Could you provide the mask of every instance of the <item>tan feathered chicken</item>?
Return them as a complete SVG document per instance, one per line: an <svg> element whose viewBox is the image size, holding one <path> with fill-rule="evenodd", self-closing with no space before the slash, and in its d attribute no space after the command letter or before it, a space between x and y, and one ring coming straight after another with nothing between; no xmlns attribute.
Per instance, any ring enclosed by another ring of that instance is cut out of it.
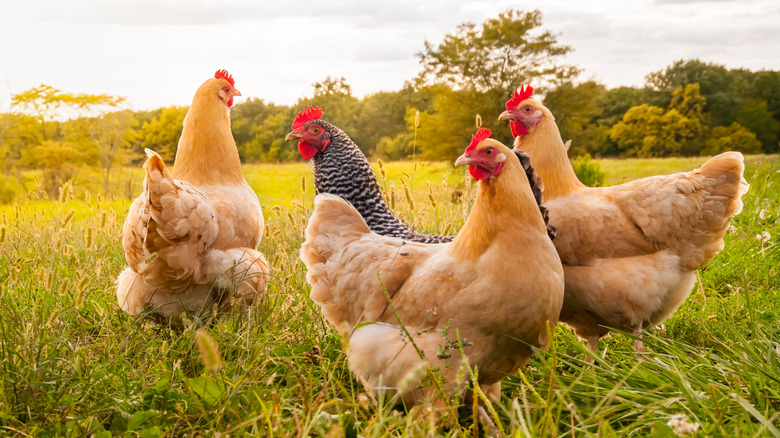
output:
<svg viewBox="0 0 780 438"><path fill-rule="evenodd" d="M380 386L400 389L403 402L412 403L424 397L440 396L432 387L416 390L420 365L425 364L400 328L393 307L429 363L439 366L447 381L447 398L462 386L456 380L461 356L457 350L445 354L449 340L468 339L469 345L464 349L470 365L478 368L479 384L494 397L500 389L499 381L526 363L534 348L548 345L548 332L556 322L563 297L563 272L522 165L509 148L490 138L490 131L485 129L478 132L456 165L466 165L479 184L477 197L467 222L451 243L424 244L378 235L371 231L354 207L335 195L322 194L315 197L315 208L307 227L301 257L308 269L307 280L311 286L311 298L319 305L324 316L337 331L348 340L348 359L350 368L368 388ZM385 290L393 302L388 306ZM365 321L375 323L356 327ZM447 337L441 331L448 326Z"/></svg>
<svg viewBox="0 0 780 438"><path fill-rule="evenodd" d="M588 341L588 346L595 352L599 338L610 332L605 326L640 335L643 330L652 327L669 318L690 292L696 279L696 270L708 262L724 248L724 237L732 217L742 210L741 198L749 187L743 176L744 167L742 153L730 152L715 156L695 171L643 178L617 186L596 188L585 187L576 177L552 114L546 107L530 98L533 88L526 86L516 90L499 119L510 120L516 148L530 155L532 164L542 179L545 187L544 196L552 225L558 231L554 243L564 265L566 293L560 320L572 326L577 334ZM636 339L635 350L643 351L642 339Z"/></svg>
<svg viewBox="0 0 780 438"><path fill-rule="evenodd" d="M268 266L265 256L256 250L262 236L264 221L258 198L243 177L237 149L230 129L229 108L233 103L233 97L242 95L235 87L233 78L222 69L198 89L186 117L177 152L173 175L168 171L159 155L147 150L146 173L143 192L131 206L123 228L123 246L129 266L118 277L117 299L121 308L132 315L144 312L176 322L182 313L193 314L207 310L212 306L237 303L242 306L250 305L264 292L267 280Z"/></svg>

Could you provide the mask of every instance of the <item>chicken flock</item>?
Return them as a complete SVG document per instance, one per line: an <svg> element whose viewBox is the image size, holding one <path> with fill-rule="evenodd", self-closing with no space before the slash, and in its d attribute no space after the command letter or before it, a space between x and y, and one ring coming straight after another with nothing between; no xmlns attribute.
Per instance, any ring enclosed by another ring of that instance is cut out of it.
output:
<svg viewBox="0 0 780 438"><path fill-rule="evenodd" d="M426 235L413 230L394 215L385 202L368 160L345 132L322 118L322 109L309 106L298 114L285 141L297 141L302 158L311 160L317 194L300 251L312 301L318 305L325 320L341 335L349 367L367 390L385 388L410 407L427 399L433 406L470 396L468 381L492 399L500 396L500 381L523 366L536 349L548 347L556 323L567 323L596 352L599 339L615 329L634 334L636 352L642 352L641 333L669 318L690 293L698 270L724 248L723 238L732 217L740 212L747 188L742 154L734 152L721 153L694 171L644 178L617 186L594 188L583 186L574 173L552 113L532 97L531 86L516 88L499 119L507 120L515 141L513 150L494 139L488 129L479 129L454 165L467 167L479 189L466 223L455 236ZM196 316L252 307L264 296L270 273L266 257L257 250L265 226L259 200L244 178L230 127L229 110L238 95L233 78L221 69L198 89L185 119L172 173L158 154L148 150L142 194L132 203L124 224L122 243L128 265L117 277L118 304L125 312L178 324L184 315ZM428 371L436 369L444 380L442 385L420 384Z"/></svg>

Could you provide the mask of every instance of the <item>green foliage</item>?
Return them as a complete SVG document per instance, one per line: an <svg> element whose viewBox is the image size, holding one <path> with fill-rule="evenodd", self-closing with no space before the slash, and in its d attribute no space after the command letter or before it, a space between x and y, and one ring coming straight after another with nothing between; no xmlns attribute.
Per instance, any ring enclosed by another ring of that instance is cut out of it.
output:
<svg viewBox="0 0 780 438"><path fill-rule="evenodd" d="M614 125L610 133L610 137L624 156L635 157L664 157L680 155L696 155L702 150L706 128L701 111L704 103L698 92L699 88L695 83L674 90L669 110L664 112L662 108L644 104L630 108L624 115L621 121Z"/></svg>
<svg viewBox="0 0 780 438"><path fill-rule="evenodd" d="M745 99L740 109L736 111L735 118L737 122L755 134L756 139L760 142L764 152L772 153L777 152L780 148L778 144L780 141L780 121L774 119L768 108L768 104L766 100L760 99Z"/></svg>
<svg viewBox="0 0 780 438"><path fill-rule="evenodd" d="M647 84L659 93L660 100L654 104L665 107L671 101L674 90L689 84L698 83L700 87L701 96L707 100L702 111L710 114L713 126L723 126L732 123L732 112L734 108L739 106L742 96L746 95L749 88L749 73L743 70L728 70L724 66L697 60L679 60L662 71L651 73L646 77Z"/></svg>
<svg viewBox="0 0 780 438"><path fill-rule="evenodd" d="M561 84L546 94L543 103L555 116L555 120L559 128L563 141L571 140L573 145L569 150L569 155L581 155L598 148L604 138L608 136L608 128L600 125L598 121L605 110L600 104L599 98L605 93L605 86L592 81L588 81L577 85L569 82Z"/></svg>
<svg viewBox="0 0 780 438"><path fill-rule="evenodd" d="M537 83L548 83L570 79L579 72L575 67L556 64L560 58L571 51L571 47L559 44L554 33L539 29L542 23L542 13L537 10L529 12L510 9L495 18L488 19L480 27L473 23L464 23L458 26L454 33L446 35L443 42L435 47L426 40L424 51L418 53L423 69L418 78L418 85L443 82L457 89L467 89L483 92L499 90L505 93L514 87L532 80Z"/></svg>
<svg viewBox="0 0 780 438"><path fill-rule="evenodd" d="M432 112L420 112L419 125L417 132L417 149L422 159L431 160L453 160L463 152L477 128L475 121L478 114L481 118L482 127L490 128L493 132L492 137L508 145L512 145L511 133L506 124L497 120L504 107L498 104L502 99L506 100L505 93L499 91L481 92L466 90L453 90L444 85L437 85L424 89L433 95ZM414 118L409 117L409 112L407 118L408 132L414 132Z"/></svg>
<svg viewBox="0 0 780 438"><path fill-rule="evenodd" d="M388 160L397 160L409 158L413 154L414 134L403 133L398 135L394 138L384 137L378 142L374 155L377 158Z"/></svg>
<svg viewBox="0 0 780 438"><path fill-rule="evenodd" d="M572 162L573 169L578 179L585 185L590 187L605 186L606 179L606 175L601 171L599 163L591 159L590 154L586 154L578 157Z"/></svg>
<svg viewBox="0 0 780 438"><path fill-rule="evenodd" d="M22 152L21 162L26 166L43 170L43 176L42 187L51 198L58 196L58 188L63 185L72 178L78 171L78 165L83 162L80 158L80 152L73 143L47 140L40 145L27 149Z"/></svg>
<svg viewBox="0 0 780 438"><path fill-rule="evenodd" d="M737 151L745 153L759 153L761 150L761 143L756 139L756 135L745 128L735 121L728 127L717 127L713 128L707 140L705 148L700 152L707 155L713 155L727 151Z"/></svg>
<svg viewBox="0 0 780 438"><path fill-rule="evenodd" d="M291 124L295 114L307 105L319 106L323 109L323 118L337 126L347 133L351 137L355 135L357 118L360 111L360 101L351 94L351 88L343 77L339 78L333 78L329 76L322 81L313 84L314 90L314 96L311 98L300 99L294 107L295 111L289 121L290 125ZM366 150L367 146L358 144L362 149L364 153L371 152Z"/></svg>
<svg viewBox="0 0 780 438"><path fill-rule="evenodd" d="M776 119L780 117L780 71L761 71L756 74L753 84L752 93L753 98L766 100L768 109Z"/></svg>
<svg viewBox="0 0 780 438"><path fill-rule="evenodd" d="M92 111L99 111L101 107L114 107L123 102L124 98L104 94L98 95L66 93L49 85L41 84L41 85L13 95L11 101L12 109L31 115L39 119L42 136L44 140L49 139L48 125L56 118L61 118L77 116L86 116Z"/></svg>
<svg viewBox="0 0 780 438"><path fill-rule="evenodd" d="M167 107L162 109L159 115L155 117L150 121L143 123L139 132L142 147L151 149L157 153L168 163L173 163L177 149L178 143L183 127L183 121L188 109L187 107Z"/></svg>
<svg viewBox="0 0 780 438"><path fill-rule="evenodd" d="M21 191L17 183L11 178L0 175L0 204L8 204L14 201Z"/></svg>
<svg viewBox="0 0 780 438"><path fill-rule="evenodd" d="M290 129L291 111L289 107L265 103L262 99L249 99L245 102L235 105L231 110L231 126L241 159L245 162L273 162L294 160L298 155L294 147L284 143L283 138Z"/></svg>

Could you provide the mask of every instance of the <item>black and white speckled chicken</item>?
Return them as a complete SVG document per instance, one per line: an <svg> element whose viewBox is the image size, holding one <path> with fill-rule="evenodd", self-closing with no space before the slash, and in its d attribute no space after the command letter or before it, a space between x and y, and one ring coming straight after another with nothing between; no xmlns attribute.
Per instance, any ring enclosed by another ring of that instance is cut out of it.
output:
<svg viewBox="0 0 780 438"><path fill-rule="evenodd" d="M415 231L401 221L390 211L383 198L375 175L365 155L346 133L330 123L320 119L323 110L309 106L298 114L292 125L292 131L286 136L285 141L298 141L298 148L304 159L311 160L314 176L315 187L317 194L328 193L342 197L354 206L364 219L371 230L378 234L421 243L441 243L453 241L454 236L442 236L421 234Z"/></svg>

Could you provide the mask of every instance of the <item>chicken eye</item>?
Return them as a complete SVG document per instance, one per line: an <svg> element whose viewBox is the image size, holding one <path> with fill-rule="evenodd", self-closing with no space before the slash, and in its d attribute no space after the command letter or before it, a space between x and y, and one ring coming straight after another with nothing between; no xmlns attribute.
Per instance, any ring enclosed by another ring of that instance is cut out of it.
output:
<svg viewBox="0 0 780 438"><path fill-rule="evenodd" d="M312 131L314 134L318 134L320 131L320 129L316 127L312 129Z"/></svg>
<svg viewBox="0 0 780 438"><path fill-rule="evenodd" d="M488 149L485 151L486 155L491 156L493 154L493 150L492 149Z"/></svg>
<svg viewBox="0 0 780 438"><path fill-rule="evenodd" d="M526 111L527 113L532 111L532 108L530 106L526 106L524 109L525 113Z"/></svg>

